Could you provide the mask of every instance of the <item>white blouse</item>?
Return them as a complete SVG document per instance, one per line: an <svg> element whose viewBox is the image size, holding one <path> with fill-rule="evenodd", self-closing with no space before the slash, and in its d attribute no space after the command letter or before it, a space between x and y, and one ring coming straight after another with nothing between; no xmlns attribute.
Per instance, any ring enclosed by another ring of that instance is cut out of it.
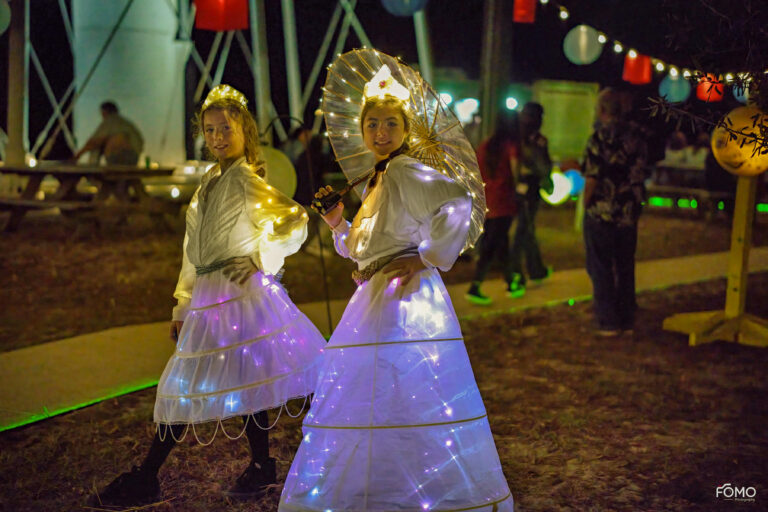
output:
<svg viewBox="0 0 768 512"><path fill-rule="evenodd" d="M207 171L191 200L186 215L186 233L184 238L182 266L174 297L179 301L173 312L173 320L183 320L192 294L196 277L196 266L207 265L234 257L249 256L262 272L275 274L283 267L285 257L296 252L307 237L307 212L298 204L271 186L257 174L258 169L248 164L243 157L232 164L222 176L218 163Z"/></svg>
<svg viewBox="0 0 768 512"><path fill-rule="evenodd" d="M364 191L362 204L352 223L344 220L333 230L336 251L341 255L355 260L360 270L376 260L411 247L417 248L422 261L429 268L437 267L445 272L450 269L460 253L468 234L472 204L469 193L447 176L409 156L399 155L392 160L385 171L381 173L375 186Z"/></svg>

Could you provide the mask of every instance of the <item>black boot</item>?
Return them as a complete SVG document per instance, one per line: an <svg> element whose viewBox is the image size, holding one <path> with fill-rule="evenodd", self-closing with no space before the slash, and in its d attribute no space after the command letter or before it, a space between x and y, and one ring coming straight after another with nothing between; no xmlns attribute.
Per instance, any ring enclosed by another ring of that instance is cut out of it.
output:
<svg viewBox="0 0 768 512"><path fill-rule="evenodd" d="M126 507L142 505L158 501L160 496L160 487L156 473L143 470L135 465L130 472L123 473L95 495L91 497L90 502L93 506L111 506Z"/></svg>
<svg viewBox="0 0 768 512"><path fill-rule="evenodd" d="M276 484L276 467L274 458L269 458L261 464L252 461L242 474L238 477L234 486L223 494L231 498L242 500L259 499L268 493L268 486Z"/></svg>

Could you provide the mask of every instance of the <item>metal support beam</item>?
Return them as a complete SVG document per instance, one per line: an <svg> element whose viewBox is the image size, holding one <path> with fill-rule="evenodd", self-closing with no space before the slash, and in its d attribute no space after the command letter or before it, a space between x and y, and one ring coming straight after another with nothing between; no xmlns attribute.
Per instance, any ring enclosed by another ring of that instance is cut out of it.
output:
<svg viewBox="0 0 768 512"><path fill-rule="evenodd" d="M264 0L249 0L249 6L252 56L251 67L254 75L255 87L255 94L257 105L257 118L260 129L265 129L269 123L270 117L271 94L270 85L269 60L267 46L265 9ZM272 144L272 134L267 132L266 136L268 144Z"/></svg>
<svg viewBox="0 0 768 512"><path fill-rule="evenodd" d="M421 9L413 14L420 69L422 77L434 87L436 87L433 81L433 68L431 48L425 9Z"/></svg>
<svg viewBox="0 0 768 512"><path fill-rule="evenodd" d="M354 11L355 7L350 4L349 0L338 0L347 13L347 15L353 29L363 45L364 46L370 48L374 48L370 41Z"/></svg>
<svg viewBox="0 0 768 512"><path fill-rule="evenodd" d="M54 112L50 117L45 126L38 136L35 143L30 152L35 155L37 155L39 149L45 141L51 128L56 120L58 119L65 123L66 119L63 114L59 114L63 105L68 101L70 96L75 91L75 81L73 80L65 92L61 99L56 105Z"/></svg>
<svg viewBox="0 0 768 512"><path fill-rule="evenodd" d="M203 69L201 71L202 74L197 86L194 97L195 103L199 102L202 96L206 80L212 82L211 75L211 70L223 36L223 32L217 32Z"/></svg>
<svg viewBox="0 0 768 512"><path fill-rule="evenodd" d="M70 46L70 50L74 55L74 34L67 6L65 0L59 0L59 6L65 29L67 37Z"/></svg>
<svg viewBox="0 0 768 512"><path fill-rule="evenodd" d="M128 0L115 25L108 36L106 40L79 89L76 92L72 101L65 112L63 116L65 120L72 114L78 98L82 95L98 65L109 47L127 14L133 4L134 0ZM48 140L42 150L40 155L40 159L44 159L50 151L61 129L57 125L57 128Z"/></svg>
<svg viewBox="0 0 768 512"><path fill-rule="evenodd" d="M337 4L320 48L318 52L309 77L305 84L302 96L302 110L306 109L309 100L309 96L313 90L319 75L323 67L323 63L333 38L335 32L341 17L342 6Z"/></svg>
<svg viewBox="0 0 768 512"><path fill-rule="evenodd" d="M54 111L54 116L59 119L59 125L64 134L65 139L70 149L74 153L77 149L75 139L68 126L52 89L48 80L45 72L34 48L30 44L30 57L43 86L45 92Z"/></svg>
<svg viewBox="0 0 768 512"><path fill-rule="evenodd" d="M282 10L284 41L289 105L289 111L291 118L299 119L303 120L303 115L304 111L302 101L300 72L294 7L293 0L282 0L281 4Z"/></svg>
<svg viewBox="0 0 768 512"><path fill-rule="evenodd" d="M224 69L226 65L233 37L235 31L228 31L226 37L225 41L219 60L215 74L213 80L213 87L219 85L223 76Z"/></svg>
<svg viewBox="0 0 768 512"><path fill-rule="evenodd" d="M7 117L8 143L6 149L6 161L8 165L24 165L26 151L25 142L27 126L27 116L26 109L28 66L25 49L28 38L28 26L29 0L12 0L10 4L12 13L9 31L8 58L8 86Z"/></svg>

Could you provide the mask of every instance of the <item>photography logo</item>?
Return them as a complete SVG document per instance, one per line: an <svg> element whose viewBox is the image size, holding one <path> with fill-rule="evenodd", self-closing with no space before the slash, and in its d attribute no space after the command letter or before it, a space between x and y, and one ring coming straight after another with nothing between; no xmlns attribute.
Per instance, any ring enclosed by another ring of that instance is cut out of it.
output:
<svg viewBox="0 0 768 512"><path fill-rule="evenodd" d="M755 502L756 492L755 487L734 486L730 483L725 483L716 487L715 493L716 498L730 501L751 502Z"/></svg>

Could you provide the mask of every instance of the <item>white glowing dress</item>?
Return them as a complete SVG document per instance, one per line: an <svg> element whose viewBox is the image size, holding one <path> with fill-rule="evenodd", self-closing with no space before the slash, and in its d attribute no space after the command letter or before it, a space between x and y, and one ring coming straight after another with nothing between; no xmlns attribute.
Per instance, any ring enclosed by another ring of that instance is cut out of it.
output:
<svg viewBox="0 0 768 512"><path fill-rule="evenodd" d="M285 257L297 251L306 237L307 216L303 208L266 183L244 159L237 162L221 176L217 165L206 173L188 208L182 268L174 296L179 300L172 318L184 321L175 352L168 362L158 385L154 416L156 423L177 424L193 424L254 413L282 405L290 399L312 394L317 379L320 356L326 342L316 328L296 307L273 275L282 267ZM196 268L239 256L250 256L261 269L242 286L231 282L218 270L197 276Z"/></svg>
<svg viewBox="0 0 768 512"><path fill-rule="evenodd" d="M310 410L303 423L304 438L287 477L279 508L281 512L332 511L513 511L513 501L502 469L453 306L436 268L448 270L457 258L467 234L471 203L464 190L448 178L407 156L395 157L380 182L364 196L363 206L351 225L343 222L334 234L338 253L356 260L361 269L373 261L408 247L418 247L421 259L430 268L416 275L404 290L380 272L357 289L325 350L319 381Z"/></svg>

